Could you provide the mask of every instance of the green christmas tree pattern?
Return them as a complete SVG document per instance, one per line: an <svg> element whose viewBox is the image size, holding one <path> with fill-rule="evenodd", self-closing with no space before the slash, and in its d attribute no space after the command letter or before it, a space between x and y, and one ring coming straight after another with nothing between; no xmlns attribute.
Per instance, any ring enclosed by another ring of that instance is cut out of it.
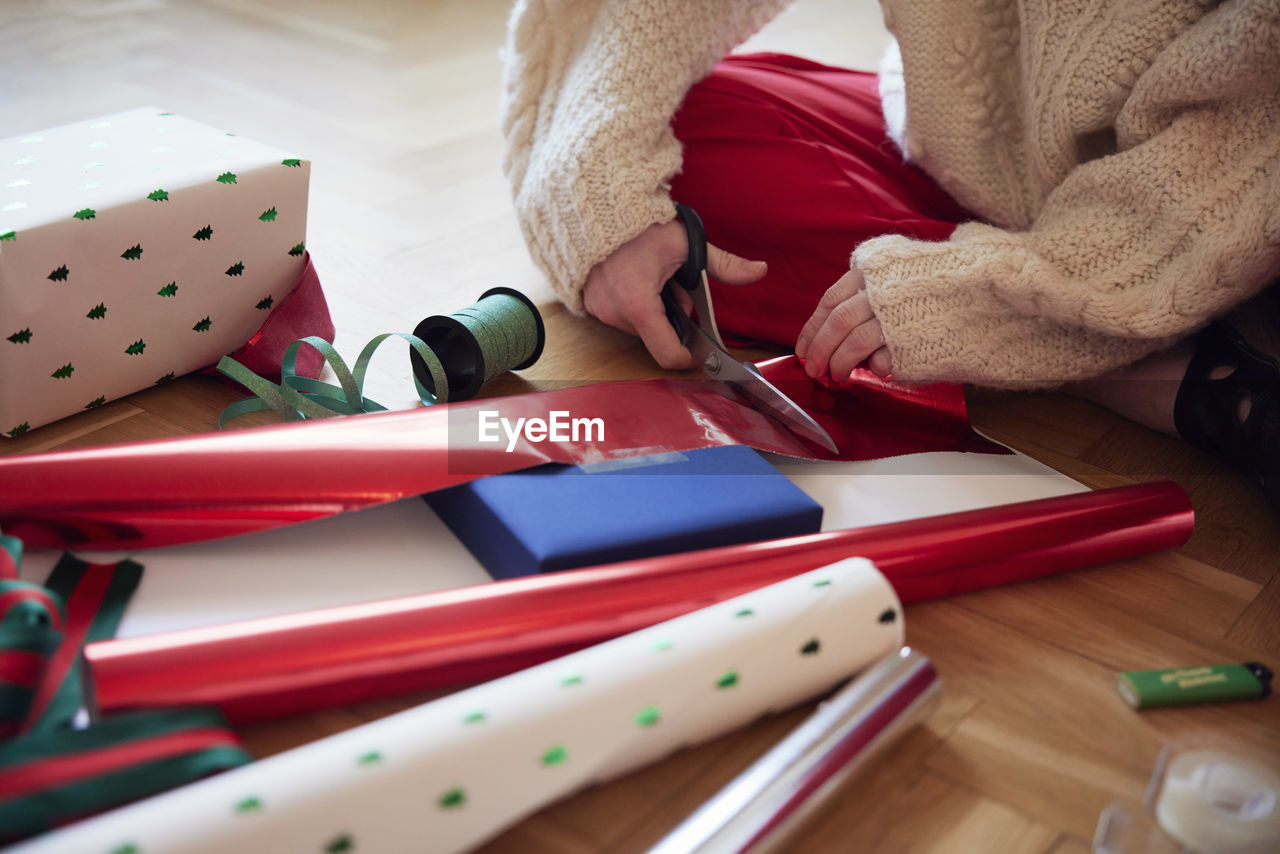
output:
<svg viewBox="0 0 1280 854"><path fill-rule="evenodd" d="M262 811L262 802L260 798L254 796L250 796L240 801L235 805L234 810L237 814Z"/></svg>
<svg viewBox="0 0 1280 854"><path fill-rule="evenodd" d="M139 260L144 252L140 244L136 244L122 252L120 257L127 260Z"/></svg>
<svg viewBox="0 0 1280 854"><path fill-rule="evenodd" d="M105 396L99 396L84 406L84 410L94 409L103 405L106 401Z"/></svg>
<svg viewBox="0 0 1280 854"><path fill-rule="evenodd" d="M23 422L23 423L15 427L8 431L8 435L13 438L20 436L27 432L30 428L29 422Z"/></svg>
<svg viewBox="0 0 1280 854"><path fill-rule="evenodd" d="M260 310L268 310L272 307L274 300L272 296L268 295L257 303L255 307Z"/></svg>
<svg viewBox="0 0 1280 854"><path fill-rule="evenodd" d="M438 800L439 806L444 809L455 809L464 805L466 801L466 795L464 790L459 787L454 787L445 792Z"/></svg>
<svg viewBox="0 0 1280 854"><path fill-rule="evenodd" d="M69 268L64 264L52 271L47 278L52 281L59 282L68 280L69 274Z"/></svg>
<svg viewBox="0 0 1280 854"><path fill-rule="evenodd" d="M125 353L131 355L138 355L144 352L146 345L144 339L140 339L126 348Z"/></svg>
<svg viewBox="0 0 1280 854"><path fill-rule="evenodd" d="M0 241L16 241L17 235L16 231L12 230L0 233Z"/></svg>
<svg viewBox="0 0 1280 854"><path fill-rule="evenodd" d="M277 209L273 206L259 215L258 220L265 222L274 222L277 217Z"/></svg>
<svg viewBox="0 0 1280 854"><path fill-rule="evenodd" d="M172 381L176 378L176 374L172 371L169 372L155 381L154 385L162 385Z"/></svg>
<svg viewBox="0 0 1280 854"><path fill-rule="evenodd" d="M568 760L568 750L562 745L555 745L550 748L541 756L540 761L544 766L550 767L563 764Z"/></svg>
<svg viewBox="0 0 1280 854"><path fill-rule="evenodd" d="M73 363L68 363L54 371L51 375L52 378L62 379L69 378L74 371Z"/></svg>
<svg viewBox="0 0 1280 854"><path fill-rule="evenodd" d="M206 241L211 239L213 232L211 225L207 225L192 235L193 239L200 241Z"/></svg>
<svg viewBox="0 0 1280 854"><path fill-rule="evenodd" d="M816 638L812 638L805 644L803 646L800 651L802 655L815 655L819 653L820 649L820 641Z"/></svg>
<svg viewBox="0 0 1280 854"><path fill-rule="evenodd" d="M228 171L219 175L216 179L217 182L227 184L237 184L237 176L232 172Z"/></svg>
<svg viewBox="0 0 1280 854"><path fill-rule="evenodd" d="M74 213L73 217L82 221L96 218L96 211L91 208L84 208Z"/></svg>
<svg viewBox="0 0 1280 854"><path fill-rule="evenodd" d="M290 167L300 167L302 161L298 158L287 158L281 161L283 166Z"/></svg>
<svg viewBox="0 0 1280 854"><path fill-rule="evenodd" d="M300 242L291 248L288 254L295 257L304 254L305 250L305 243Z"/></svg>
<svg viewBox="0 0 1280 854"><path fill-rule="evenodd" d="M20 344L29 343L32 337L32 330L28 327L13 334L7 337L7 340L13 343Z"/></svg>
<svg viewBox="0 0 1280 854"><path fill-rule="evenodd" d="M211 326L211 318L208 315L192 327L193 331L198 332L205 332L209 330Z"/></svg>
<svg viewBox="0 0 1280 854"><path fill-rule="evenodd" d="M147 195L147 199L154 201L169 201L169 196L168 192L162 189L157 189Z"/></svg>
<svg viewBox="0 0 1280 854"><path fill-rule="evenodd" d="M329 854L344 854L355 850L355 843L353 838L348 834L343 833L335 837L327 843L324 850Z"/></svg>
<svg viewBox="0 0 1280 854"><path fill-rule="evenodd" d="M234 277L242 275L244 268L243 261L234 264L226 270L225 275Z"/></svg>
<svg viewBox="0 0 1280 854"><path fill-rule="evenodd" d="M635 717L635 721L638 726L645 727L653 726L659 722L661 718L659 709L655 706L650 705L641 710Z"/></svg>
<svg viewBox="0 0 1280 854"><path fill-rule="evenodd" d="M172 281L157 291L157 295L163 297L172 297L177 293L178 287L176 281Z"/></svg>
<svg viewBox="0 0 1280 854"><path fill-rule="evenodd" d="M104 317L107 311L107 309L104 303L100 303L93 308L85 315L89 319L100 319Z"/></svg>

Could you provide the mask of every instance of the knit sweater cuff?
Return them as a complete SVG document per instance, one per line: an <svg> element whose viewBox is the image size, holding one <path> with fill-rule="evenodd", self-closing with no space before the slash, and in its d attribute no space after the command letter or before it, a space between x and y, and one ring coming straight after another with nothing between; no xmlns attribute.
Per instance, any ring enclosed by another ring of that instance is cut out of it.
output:
<svg viewBox="0 0 1280 854"><path fill-rule="evenodd" d="M1171 343L1173 338L1142 338L1118 336L1053 319L1036 312L1036 297L1028 294L1028 304L1016 304L991 286L993 279L1016 280L1032 272L1019 268L1026 256L1007 243L1017 238L990 228L990 240L932 243L892 235L872 239L860 245L853 255L853 263L864 276L868 296L892 356L894 377L907 382L960 382L1007 389L1045 389L1091 377L1128 363Z"/></svg>
<svg viewBox="0 0 1280 854"><path fill-rule="evenodd" d="M679 169L679 148L673 139L668 153L641 168L621 169L606 163L592 163L570 158L553 167L529 170L538 180L528 182L515 202L525 238L533 258L570 311L584 314L582 293L589 271L617 248L637 236L651 225L670 221L675 215L674 205L665 189L671 175Z"/></svg>

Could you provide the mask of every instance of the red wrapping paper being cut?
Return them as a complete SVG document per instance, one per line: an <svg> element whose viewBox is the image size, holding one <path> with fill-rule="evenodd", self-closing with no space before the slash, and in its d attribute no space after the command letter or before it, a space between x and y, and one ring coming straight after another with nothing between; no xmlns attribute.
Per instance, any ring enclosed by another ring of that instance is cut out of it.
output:
<svg viewBox="0 0 1280 854"><path fill-rule="evenodd" d="M708 381L662 379L600 384L394 412L334 418L128 444L0 458L0 527L33 547L133 549L192 542L271 528L417 495L481 477L550 462L581 463L739 443L796 457L854 460L940 450L1008 453L1007 449L979 437L969 428L961 386L895 387L872 378L829 389L809 379L793 356L761 363L762 372L811 413L835 439L842 452L837 458L797 437L778 422L740 402L724 385ZM523 437L508 451L501 431L496 442L479 441L480 413L488 410L514 424L517 418L547 418L554 410L604 422L603 442L584 431L576 440L535 442Z"/></svg>
<svg viewBox="0 0 1280 854"><path fill-rule="evenodd" d="M1186 494L1175 484L1161 482L1077 494L901 522L671 555L406 597L158 635L90 644L85 651L91 695L99 712L205 703L219 706L231 721L246 722L484 680L506 674L853 555L871 558L890 580L904 604L945 597L1175 547L1189 539L1194 517Z"/></svg>

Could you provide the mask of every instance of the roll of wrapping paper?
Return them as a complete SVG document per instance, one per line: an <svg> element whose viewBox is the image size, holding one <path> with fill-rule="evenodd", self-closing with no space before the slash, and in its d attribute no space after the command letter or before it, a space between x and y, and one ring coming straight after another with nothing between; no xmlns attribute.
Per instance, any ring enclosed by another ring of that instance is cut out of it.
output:
<svg viewBox="0 0 1280 854"><path fill-rule="evenodd" d="M579 652L269 758L34 840L16 852L101 852L131 850L146 854L199 854L237 850L268 851L449 852L466 850L538 809L592 783L601 782L815 696L902 646L903 620L884 618L901 610L891 587L869 562L850 559Z"/></svg>
<svg viewBox="0 0 1280 854"><path fill-rule="evenodd" d="M276 527L418 495L484 476L551 462L575 464L733 444L799 457L830 458L830 454L803 441L774 419L745 405L723 383L665 379L601 384L400 411L272 425L217 434L0 458L0 526L32 547L127 550L203 540ZM961 386L898 387L871 378L831 389L808 378L795 357L782 357L759 365L762 373L816 419L839 444L842 460L868 459L916 452L945 450L1008 453L1006 449L976 435L968 425ZM515 424L520 418L548 420L555 411L571 418L601 419L605 436L589 430L536 442L521 432L508 453L507 443L480 440L482 411Z"/></svg>
<svg viewBox="0 0 1280 854"><path fill-rule="evenodd" d="M1189 538L1194 518L1186 494L1174 484L1155 483L1071 495L874 526L696 551L347 606L94 644L86 649L88 676L97 708L103 712L194 703L217 704L232 721L246 722L493 678L849 556L874 560L906 603L939 598L1175 547Z"/></svg>
<svg viewBox="0 0 1280 854"><path fill-rule="evenodd" d="M934 666L924 655L905 647L858 676L819 707L817 711L650 850L648 854L742 854L773 850L834 796L842 784L900 736L930 714L942 689Z"/></svg>

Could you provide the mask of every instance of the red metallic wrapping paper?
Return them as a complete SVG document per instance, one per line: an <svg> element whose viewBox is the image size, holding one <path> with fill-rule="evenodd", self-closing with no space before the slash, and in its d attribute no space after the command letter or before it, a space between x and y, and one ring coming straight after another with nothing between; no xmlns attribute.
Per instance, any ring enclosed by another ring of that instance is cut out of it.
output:
<svg viewBox="0 0 1280 854"><path fill-rule="evenodd" d="M217 704L232 721L246 722L489 679L643 627L850 556L868 557L887 575L904 604L945 597L1175 547L1189 538L1194 517L1186 494L1175 484L1160 482L1071 495L902 522L699 551L173 633L92 644L85 649L91 693L100 712L191 703Z"/></svg>
<svg viewBox="0 0 1280 854"><path fill-rule="evenodd" d="M938 450L1007 453L1007 449L977 436L968 425L961 386L907 388L884 383L867 374L834 389L808 379L794 356L761 363L761 370L824 426L842 449L838 458L804 442L774 420L741 403L720 383L690 380L650 380L600 384L410 410L319 420L121 445L0 458L0 529L23 539L29 547L135 549L197 541L271 528L417 495L480 477L551 462L578 463L739 443L796 457L854 460ZM478 442L479 412L493 411L503 418L546 417L554 410L602 420L606 431L604 442L582 434L577 440L532 442L522 438L508 454L504 446Z"/></svg>

